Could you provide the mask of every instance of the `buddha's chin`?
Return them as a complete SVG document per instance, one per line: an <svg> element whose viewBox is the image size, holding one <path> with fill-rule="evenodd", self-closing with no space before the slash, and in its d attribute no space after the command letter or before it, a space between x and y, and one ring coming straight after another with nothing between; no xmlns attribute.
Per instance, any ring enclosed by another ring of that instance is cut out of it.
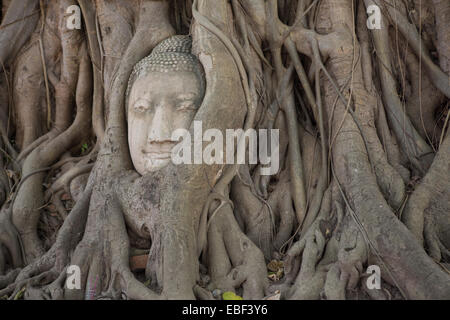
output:
<svg viewBox="0 0 450 320"><path fill-rule="evenodd" d="M145 160L145 173L148 173L157 171L165 167L171 162L171 158L165 158L161 159L159 158L147 157Z"/></svg>

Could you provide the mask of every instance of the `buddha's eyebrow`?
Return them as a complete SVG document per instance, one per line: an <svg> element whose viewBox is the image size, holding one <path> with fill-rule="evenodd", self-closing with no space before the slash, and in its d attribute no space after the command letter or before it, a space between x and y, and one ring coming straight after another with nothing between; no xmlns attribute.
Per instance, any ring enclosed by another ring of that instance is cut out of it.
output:
<svg viewBox="0 0 450 320"><path fill-rule="evenodd" d="M187 93L185 94L180 94L177 98L177 99L182 100L190 100L195 98L196 94L194 93Z"/></svg>
<svg viewBox="0 0 450 320"><path fill-rule="evenodd" d="M148 106L150 103L150 101L146 99L142 98L138 98L137 100L132 103L132 106L136 106L138 103L143 105L144 106Z"/></svg>

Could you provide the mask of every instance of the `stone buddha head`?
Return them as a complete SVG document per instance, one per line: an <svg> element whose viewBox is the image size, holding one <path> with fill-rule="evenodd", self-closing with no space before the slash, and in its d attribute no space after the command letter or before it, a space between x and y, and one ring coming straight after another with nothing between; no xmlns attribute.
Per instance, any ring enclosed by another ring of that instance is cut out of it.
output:
<svg viewBox="0 0 450 320"><path fill-rule="evenodd" d="M177 129L188 129L203 99L205 91L205 80L202 66L196 56L191 53L192 42L190 36L174 36L163 41L155 47L151 54L140 61L135 65L129 80L126 98L128 133L128 139L131 158L137 172L143 175L147 173L156 171L168 165L171 160L171 151L178 141L172 141L172 133Z"/></svg>

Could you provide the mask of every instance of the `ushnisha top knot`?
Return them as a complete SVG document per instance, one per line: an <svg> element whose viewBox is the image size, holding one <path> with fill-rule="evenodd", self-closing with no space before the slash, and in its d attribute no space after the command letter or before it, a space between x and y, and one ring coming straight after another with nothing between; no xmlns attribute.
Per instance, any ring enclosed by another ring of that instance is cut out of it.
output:
<svg viewBox="0 0 450 320"><path fill-rule="evenodd" d="M191 53L192 44L192 40L190 36L182 35L176 35L162 41L153 49L152 53L138 62L134 67L129 79L126 94L126 100L128 104L128 98L132 85L137 79L146 75L150 72L160 72L164 73L182 71L192 72L195 73L201 83L202 89L204 92L205 84L203 68L196 56Z"/></svg>
<svg viewBox="0 0 450 320"><path fill-rule="evenodd" d="M175 35L161 42L153 49L152 54L159 53L175 52L180 53L191 54L192 40L190 36L180 35Z"/></svg>

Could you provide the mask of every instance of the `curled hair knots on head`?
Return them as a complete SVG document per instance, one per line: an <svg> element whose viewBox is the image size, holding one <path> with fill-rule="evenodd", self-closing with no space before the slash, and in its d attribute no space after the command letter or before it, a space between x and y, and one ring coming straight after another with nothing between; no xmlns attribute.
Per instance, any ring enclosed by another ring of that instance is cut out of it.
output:
<svg viewBox="0 0 450 320"><path fill-rule="evenodd" d="M176 35L162 41L153 49L152 53L138 62L134 67L129 79L126 94L126 105L128 104L128 100L131 89L135 81L151 72L159 72L164 73L182 71L193 72L197 77L200 82L202 92L201 96L203 96L205 88L205 81L203 68L197 57L191 53L192 44L192 40L190 36L182 35Z"/></svg>

